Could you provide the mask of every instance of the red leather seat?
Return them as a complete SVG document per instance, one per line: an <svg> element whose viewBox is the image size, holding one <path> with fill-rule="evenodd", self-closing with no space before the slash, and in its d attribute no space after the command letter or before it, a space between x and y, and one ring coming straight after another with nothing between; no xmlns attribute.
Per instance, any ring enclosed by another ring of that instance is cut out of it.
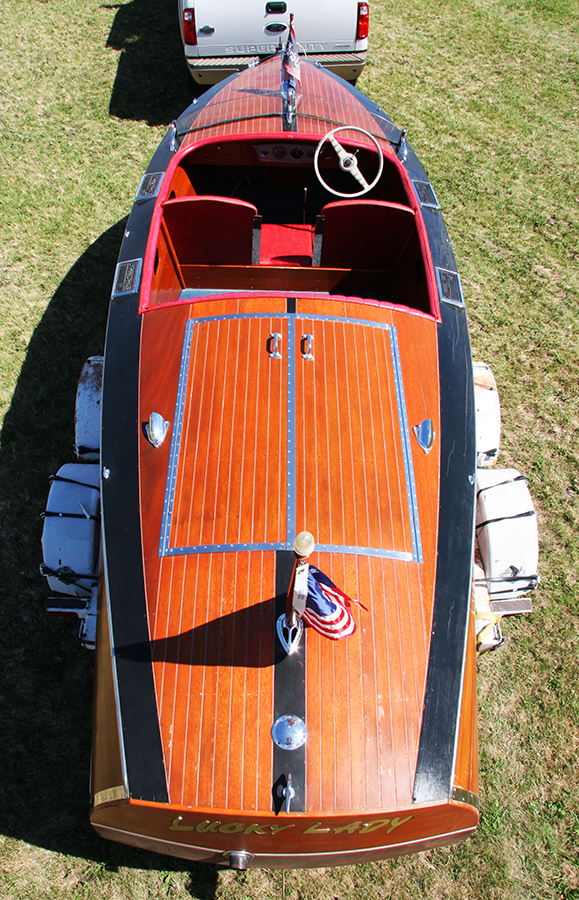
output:
<svg viewBox="0 0 579 900"><path fill-rule="evenodd" d="M404 205L383 201L356 199L329 203L322 208L321 215L323 223L320 264L322 267L393 271L415 228L415 218L413 210Z"/></svg>
<svg viewBox="0 0 579 900"><path fill-rule="evenodd" d="M252 259L254 218L257 214L257 208L251 203L231 198L205 195L194 195L167 200L163 205L163 216L180 265L251 265Z"/></svg>

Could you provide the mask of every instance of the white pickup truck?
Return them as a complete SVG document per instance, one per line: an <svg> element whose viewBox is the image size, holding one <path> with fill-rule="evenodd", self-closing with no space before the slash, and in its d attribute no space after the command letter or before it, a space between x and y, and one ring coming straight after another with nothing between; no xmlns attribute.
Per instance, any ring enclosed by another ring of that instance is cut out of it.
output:
<svg viewBox="0 0 579 900"><path fill-rule="evenodd" d="M369 6L367 0L256 0L178 0L181 32L187 62L193 78L199 83L209 85L276 52L284 45L288 38L290 13L294 13L294 29L300 50L312 61L319 62L333 72L354 83L364 67L368 43Z"/></svg>

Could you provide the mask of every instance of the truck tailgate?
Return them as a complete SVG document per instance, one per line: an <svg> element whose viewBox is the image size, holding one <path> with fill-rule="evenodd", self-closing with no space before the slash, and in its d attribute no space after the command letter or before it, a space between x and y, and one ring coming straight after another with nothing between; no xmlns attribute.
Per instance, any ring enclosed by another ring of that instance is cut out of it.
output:
<svg viewBox="0 0 579 900"><path fill-rule="evenodd" d="M283 13L267 13L268 0L247 0L242 4L228 0L195 0L195 15L197 31L198 48L188 47L188 54L196 48L200 57L239 55L265 55L276 52L287 40L289 29L289 10ZM294 28L297 40L306 53L325 53L351 51L356 50L357 0L292 0L291 10L294 14ZM203 28L214 29L210 34L203 34ZM286 27L279 31L280 23Z"/></svg>

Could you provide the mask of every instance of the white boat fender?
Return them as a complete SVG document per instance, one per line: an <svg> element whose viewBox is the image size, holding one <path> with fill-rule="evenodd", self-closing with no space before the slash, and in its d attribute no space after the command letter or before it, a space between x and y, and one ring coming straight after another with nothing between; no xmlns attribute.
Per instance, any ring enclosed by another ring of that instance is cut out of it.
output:
<svg viewBox="0 0 579 900"><path fill-rule="evenodd" d="M100 409L102 388L103 360L102 355L88 358L83 367L78 382L75 405L75 451L78 458L84 461L98 462L100 454Z"/></svg>
<svg viewBox="0 0 579 900"><path fill-rule="evenodd" d="M44 520L42 537L43 559L40 571L47 578L49 587L53 591L77 597L90 597L97 578L100 525L100 466L84 463L72 463L63 465L52 479L45 512L41 515Z"/></svg>
<svg viewBox="0 0 579 900"><path fill-rule="evenodd" d="M526 594L538 586L538 540L537 517L525 478L515 469L494 470L488 469L477 469L476 538L484 572L484 577L491 601L513 600Z"/></svg>
<svg viewBox="0 0 579 900"><path fill-rule="evenodd" d="M500 447L501 423L501 417L499 393L495 378L490 366L482 362L473 362L473 368L476 416L476 435L477 467L489 468L496 465Z"/></svg>
<svg viewBox="0 0 579 900"><path fill-rule="evenodd" d="M100 515L94 515L88 512L83 504L80 500L78 501L81 511L80 513L67 512L47 510L43 511L39 516L43 519L53 516L59 517L78 518L83 518L92 519L96 521L100 521ZM73 479L61 477L58 475L52 475L49 479L50 486L55 482L64 482L69 484L73 484L99 491L99 487L95 485Z"/></svg>

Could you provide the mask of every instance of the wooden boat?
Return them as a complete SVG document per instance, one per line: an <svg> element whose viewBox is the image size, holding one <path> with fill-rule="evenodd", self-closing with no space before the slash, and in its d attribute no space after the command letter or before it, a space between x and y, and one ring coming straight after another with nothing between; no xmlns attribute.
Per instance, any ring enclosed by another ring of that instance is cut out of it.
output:
<svg viewBox="0 0 579 900"><path fill-rule="evenodd" d="M279 56L238 75L193 104L168 132L140 185L121 249L110 310L105 353L101 435L103 568L98 627L91 822L102 836L166 853L236 866L320 866L377 859L457 841L472 832L478 822L474 615L471 598L475 492L474 392L469 340L459 277L435 193L404 136L372 102L335 76L302 60L297 109L280 92ZM284 612L294 563L293 539L307 530L317 545L309 560L367 609L352 609L358 630L349 638L333 642L307 626L296 652L288 655L277 636L276 621ZM284 715L303 721L307 740L291 751L275 744L271 726ZM363 190L324 135L340 128L334 139L373 188L361 197L342 196ZM286 813L288 776L294 795Z"/></svg>
<svg viewBox="0 0 579 900"><path fill-rule="evenodd" d="M475 671L475 614L471 579L475 528L475 408L472 361L460 280L439 204L422 166L401 132L375 104L336 76L302 59L298 83L278 56L232 77L193 103L168 132L141 182L123 240L112 294L104 360L101 445L102 556L98 595L91 823L106 838L177 856L240 868L323 866L374 860L460 841L474 830L479 819ZM355 633L333 641L308 624L302 631L295 562L303 557L357 604L348 607Z"/></svg>

